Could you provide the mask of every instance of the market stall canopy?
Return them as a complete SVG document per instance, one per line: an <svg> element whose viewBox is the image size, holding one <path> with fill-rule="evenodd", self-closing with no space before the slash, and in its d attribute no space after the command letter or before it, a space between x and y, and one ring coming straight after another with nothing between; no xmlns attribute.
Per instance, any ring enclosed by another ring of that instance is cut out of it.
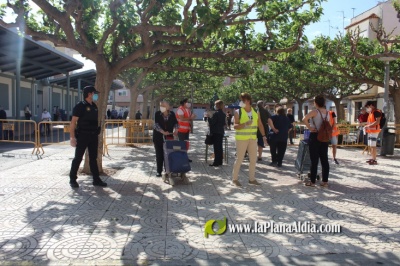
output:
<svg viewBox="0 0 400 266"><path fill-rule="evenodd" d="M73 88L78 89L79 87L79 79L81 83L79 88L83 89L86 86L91 85L95 85L96 78L97 72L96 74L96 70L86 70L88 71L84 71L77 73L76 73L69 75L70 81L70 87ZM49 80L50 84L55 84L60 86L67 87L67 77L65 76L63 77L55 78ZM124 88L124 85L122 81L118 80L114 80L111 86L111 90L116 90Z"/></svg>
<svg viewBox="0 0 400 266"><path fill-rule="evenodd" d="M39 80L61 74L65 74L71 71L82 68L84 65L79 61L58 51L50 46L46 44L34 41L30 36L20 36L20 34L4 27L0 25L0 68L1 72L7 72L16 74L19 60L21 60L20 74L26 78L32 78Z"/></svg>

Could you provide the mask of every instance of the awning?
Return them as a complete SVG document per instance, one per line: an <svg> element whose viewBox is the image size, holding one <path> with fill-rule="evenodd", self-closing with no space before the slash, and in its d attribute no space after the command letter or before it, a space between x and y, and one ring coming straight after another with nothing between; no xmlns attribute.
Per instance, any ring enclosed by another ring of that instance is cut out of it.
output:
<svg viewBox="0 0 400 266"><path fill-rule="evenodd" d="M27 78L34 78L38 80L60 74L64 74L81 68L85 65L77 60L58 51L50 46L46 44L34 41L29 36L21 37L15 32L0 25L0 68L1 72L8 72L16 74L17 70L18 55L21 54L21 75Z"/></svg>
<svg viewBox="0 0 400 266"><path fill-rule="evenodd" d="M72 74L69 76L70 80L70 87L73 88L78 89L79 85L79 79L81 83L79 88L83 89L86 86L91 85L95 85L96 78L97 72L96 74L96 70L86 70L88 71L84 71L77 73ZM55 84L60 86L67 87L67 77L65 76L63 77L51 79L49 80L50 84ZM122 82L118 80L114 80L111 87L111 90L116 90L124 88L124 86Z"/></svg>

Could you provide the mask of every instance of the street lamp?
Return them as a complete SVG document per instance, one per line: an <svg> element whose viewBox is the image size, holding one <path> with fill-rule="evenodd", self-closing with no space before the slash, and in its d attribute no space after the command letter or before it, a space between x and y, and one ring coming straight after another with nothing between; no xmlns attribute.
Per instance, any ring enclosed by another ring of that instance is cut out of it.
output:
<svg viewBox="0 0 400 266"><path fill-rule="evenodd" d="M396 60L397 58L389 56L383 56L378 59L385 63L385 67L384 88L384 98L383 111L386 115L387 119L390 118L389 111L389 93L390 73L390 62ZM381 152L380 155L385 156L386 154L385 149L381 148ZM384 135L382 131L382 140L381 147L383 146L385 133ZM387 122L386 122L382 130L383 131L387 126Z"/></svg>
<svg viewBox="0 0 400 266"><path fill-rule="evenodd" d="M379 60L383 61L385 64L385 68L384 87L384 102L383 109L384 113L388 116L389 108L389 94L390 74L390 62L395 60L398 58L388 56L384 56L379 58Z"/></svg>

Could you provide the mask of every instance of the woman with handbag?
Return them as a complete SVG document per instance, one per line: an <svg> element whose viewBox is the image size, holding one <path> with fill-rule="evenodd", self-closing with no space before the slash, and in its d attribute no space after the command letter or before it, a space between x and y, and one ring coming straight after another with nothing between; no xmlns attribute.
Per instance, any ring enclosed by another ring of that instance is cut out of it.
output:
<svg viewBox="0 0 400 266"><path fill-rule="evenodd" d="M208 121L210 129L210 134L212 137L215 157L214 158L214 162L209 166L215 166L217 167L223 165L223 143L224 131L226 119L226 114L222 110L224 106L223 102L220 100L216 100L214 108L216 111L212 116L208 118Z"/></svg>
<svg viewBox="0 0 400 266"><path fill-rule="evenodd" d="M162 172L164 164L164 152L163 148L164 140L164 136L167 140L169 138L173 139L172 134L176 136L178 132L177 130L179 126L174 112L170 111L170 106L168 102L162 101L160 104L160 111L155 112L155 121L153 133L153 139L156 155L157 172L155 176L160 177Z"/></svg>
<svg viewBox="0 0 400 266"><path fill-rule="evenodd" d="M305 183L305 186L315 187L316 180L319 161L321 162L322 172L322 182L320 185L323 187L327 187L330 168L328 157L328 151L329 143L320 141L318 137L318 132L321 128L325 121L329 122L329 111L327 111L325 107L326 101L324 95L317 95L314 100L314 105L316 109L310 112L304 117L303 121L308 130L310 130L309 145L309 150L311 163L310 170L310 180Z"/></svg>
<svg viewBox="0 0 400 266"><path fill-rule="evenodd" d="M270 165L275 166L281 167L283 160L287 147L287 142L289 129L293 127L289 119L286 115L283 107L279 106L276 110L276 115L274 115L268 119L268 124L271 129L268 136L268 142L270 146L270 150L272 159L272 161Z"/></svg>

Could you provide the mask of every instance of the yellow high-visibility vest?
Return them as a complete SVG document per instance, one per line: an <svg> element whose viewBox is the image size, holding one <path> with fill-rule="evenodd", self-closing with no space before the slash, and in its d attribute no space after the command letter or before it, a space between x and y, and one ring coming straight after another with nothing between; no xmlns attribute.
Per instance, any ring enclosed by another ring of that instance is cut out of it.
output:
<svg viewBox="0 0 400 266"><path fill-rule="evenodd" d="M250 126L246 126L245 128L236 130L235 139L238 140L242 140L257 139L258 119L258 115L252 107L252 123ZM249 121L249 118L244 108L241 108L241 111L240 124L243 124Z"/></svg>

